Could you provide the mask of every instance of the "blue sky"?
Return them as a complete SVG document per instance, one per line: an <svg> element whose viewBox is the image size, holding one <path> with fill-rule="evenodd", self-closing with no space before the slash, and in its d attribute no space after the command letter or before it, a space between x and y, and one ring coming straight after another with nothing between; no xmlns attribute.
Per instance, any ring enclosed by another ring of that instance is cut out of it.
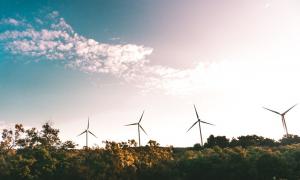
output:
<svg viewBox="0 0 300 180"><path fill-rule="evenodd" d="M106 140L125 141L137 137L135 128L122 126L137 120L144 109L145 111L143 126L150 136L142 135L142 143L153 138L164 145L189 146L199 141L198 132L196 128L187 134L186 130L195 120L193 104L197 105L200 116L206 121L214 123L216 127L204 126L204 138L211 134L232 137L247 134L256 134L279 139L283 133L279 117L264 111L261 107L266 106L282 112L300 100L297 78L299 74L299 60L300 4L297 0L283 1L278 0L232 1L168 1L105 0L99 1L0 1L0 126L4 128L20 122L29 127L39 126L50 119L60 131L63 139L71 139L82 145L85 138L75 137L86 126L87 116L91 119L92 130L100 139L90 139L95 144L102 145L101 141ZM296 107L290 113L287 122L290 132L295 134L299 132L297 119L300 115Z"/></svg>

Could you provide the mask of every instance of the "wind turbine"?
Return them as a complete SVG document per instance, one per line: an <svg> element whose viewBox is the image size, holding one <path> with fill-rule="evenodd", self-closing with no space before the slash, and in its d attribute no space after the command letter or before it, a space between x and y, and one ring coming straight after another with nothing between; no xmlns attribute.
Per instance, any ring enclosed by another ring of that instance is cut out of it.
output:
<svg viewBox="0 0 300 180"><path fill-rule="evenodd" d="M286 134L286 136L287 138L289 134L288 133L287 124L286 126L285 116L287 112L288 112L298 104L296 104L294 105L290 108L284 112L282 113L280 113L276 111L269 109L265 107L262 107L265 109L272 112L277 114L281 116L282 118L282 122L284 130Z"/></svg>
<svg viewBox="0 0 300 180"><path fill-rule="evenodd" d="M196 108L194 104L194 106L195 112L197 117L197 121L187 130L187 132L191 129L198 123L199 125L200 138L201 142L201 146L203 146L203 141L201 129L201 123L204 123L210 125L215 125L204 121L203 121L200 119Z"/></svg>
<svg viewBox="0 0 300 180"><path fill-rule="evenodd" d="M80 136L85 133L86 133L86 148L88 148L88 135L89 133L95 137L97 138L96 135L93 134L89 129L89 117L88 120L87 129L77 136Z"/></svg>
<svg viewBox="0 0 300 180"><path fill-rule="evenodd" d="M139 146L141 146L140 143L140 128L147 136L147 134L143 128L140 124L144 114L144 110L138 122L136 123L128 124L124 126L130 126L137 125L138 129L138 136L139 142Z"/></svg>

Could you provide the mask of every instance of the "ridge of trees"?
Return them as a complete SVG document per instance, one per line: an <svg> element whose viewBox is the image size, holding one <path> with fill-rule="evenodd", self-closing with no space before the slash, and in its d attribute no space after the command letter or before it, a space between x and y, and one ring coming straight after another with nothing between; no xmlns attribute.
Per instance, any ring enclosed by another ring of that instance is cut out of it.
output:
<svg viewBox="0 0 300 180"><path fill-rule="evenodd" d="M288 137L284 136L284 137L277 141L273 139L267 138L261 136L253 135L240 136L236 138L230 139L226 138L226 136L218 136L210 135L207 139L207 141L202 149L205 148L211 148L215 146L218 146L222 148L231 147L236 147L240 146L244 148L251 146L268 147L275 147L285 145L295 144L300 143L300 137L297 135L289 135ZM195 144L194 147L196 149L201 149L200 144Z"/></svg>
<svg viewBox="0 0 300 180"><path fill-rule="evenodd" d="M230 179L296 179L300 179L300 137L296 135L290 135L279 140L279 141L254 135L237 137L230 140L224 136L216 136L210 135L203 148L196 144L194 147L190 148L161 147L156 141L150 140L146 146L142 147L138 147L136 141L132 140L125 142L115 142L105 141L105 148L96 147L90 148L76 149L76 144L71 141L62 142L59 137L59 130L46 123L39 132L36 128L25 129L22 124L16 124L14 130L2 129L2 139L0 143L0 179L72 179L76 180L93 179L147 179Z"/></svg>

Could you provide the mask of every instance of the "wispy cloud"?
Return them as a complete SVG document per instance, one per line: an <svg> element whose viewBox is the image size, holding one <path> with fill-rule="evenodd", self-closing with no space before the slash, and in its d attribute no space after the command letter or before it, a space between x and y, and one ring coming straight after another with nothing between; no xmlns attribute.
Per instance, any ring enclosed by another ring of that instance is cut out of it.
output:
<svg viewBox="0 0 300 180"><path fill-rule="evenodd" d="M23 21L14 19L15 18L7 18L5 19L1 19L0 21L0 25L6 24L7 25L19 26L20 25L25 25L25 23Z"/></svg>
<svg viewBox="0 0 300 180"><path fill-rule="evenodd" d="M30 28L26 28L23 30L10 30L0 34L0 40L4 42L6 50L14 54L27 55L37 57L46 57L47 59L65 61L66 66L78 69L85 72L92 72L111 73L119 76L123 76L135 66L142 66L147 61L145 57L152 53L152 48L150 48L133 44L118 44L114 45L97 42L96 40L87 38L75 33L71 26L65 22L64 18L59 18L58 14L56 11L47 16L53 22L47 26L40 29ZM39 18L39 24L46 24L42 22Z"/></svg>
<svg viewBox="0 0 300 180"><path fill-rule="evenodd" d="M63 62L67 67L90 73L103 73L110 74L123 79L127 82L134 83L139 87L146 91L157 90L163 90L168 93L175 94L182 94L189 93L191 90L199 81L196 77L202 74L202 63L191 69L183 69L183 70L162 66L151 66L147 57L152 54L153 48L134 44L112 44L102 43L95 40L83 36L76 33L70 25L61 17L56 10L46 16L47 20L43 20L36 18L35 22L39 25L21 23L11 18L2 20L2 22L9 22L19 26L23 26L23 29L5 31L0 34L0 40L4 45L5 50L13 54L37 57L41 60L50 60Z"/></svg>

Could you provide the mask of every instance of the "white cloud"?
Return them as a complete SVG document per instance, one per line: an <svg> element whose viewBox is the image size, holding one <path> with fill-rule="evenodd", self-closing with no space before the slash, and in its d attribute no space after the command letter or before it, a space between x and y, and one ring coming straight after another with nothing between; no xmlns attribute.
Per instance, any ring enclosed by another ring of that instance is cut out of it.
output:
<svg viewBox="0 0 300 180"><path fill-rule="evenodd" d="M13 18L8 18L0 20L0 26L2 24L6 24L16 26L22 25L26 24L22 21L17 20Z"/></svg>
<svg viewBox="0 0 300 180"><path fill-rule="evenodd" d="M59 12L57 11L53 11L47 15L48 18L53 19L57 18L59 16Z"/></svg>
<svg viewBox="0 0 300 180"><path fill-rule="evenodd" d="M58 13L53 11L49 16L54 21L48 28L40 29L29 28L22 30L7 31L0 34L0 40L5 43L5 47L10 53L40 57L46 57L47 59L65 61L66 66L86 72L95 73L93 72L108 73L122 77L127 77L126 73L130 71L133 67L142 66L146 61L147 63L146 57L152 53L152 48L150 48L133 44L119 44L115 45L97 42L93 39L86 38L74 32L71 26L65 22L64 18L58 18Z"/></svg>
<svg viewBox="0 0 300 180"><path fill-rule="evenodd" d="M223 86L233 85L235 72L232 68L232 64L225 62L209 65L202 63L197 64L194 68L188 69L179 69L156 65L150 65L147 57L152 54L152 48L134 44L108 44L99 42L93 39L87 38L76 33L70 25L66 23L64 19L59 17L59 12L53 12L47 17L51 19L51 24L40 29L27 27L34 27L33 25L27 26L22 30L12 30L4 32L0 34L0 41L4 42L5 49L11 53L38 57L45 60L52 60L63 61L67 67L90 73L105 73L110 74L119 78L123 78L127 82L132 83L146 91L162 90L169 94L190 94L206 88L219 88ZM39 24L47 24L44 22L39 22ZM231 79L230 83L227 79Z"/></svg>
<svg viewBox="0 0 300 180"><path fill-rule="evenodd" d="M67 24L63 18L59 18L59 19L58 23L54 24L51 24L51 28L53 29L62 30L66 31L74 33L73 32L73 31L72 27L68 24Z"/></svg>
<svg viewBox="0 0 300 180"><path fill-rule="evenodd" d="M12 30L4 32L0 34L0 41L4 42L6 50L14 54L18 54L43 58L44 57L49 60L55 60L64 61L67 67L90 73L108 73L123 79L128 82L132 83L146 90L164 90L169 93L187 93L190 83L195 83L194 74L199 71L199 67L188 70L182 70L160 66L150 66L147 57L152 54L153 48L132 44L108 44L99 42L93 39L87 38L76 33L70 25L66 23L64 19L59 17L59 13L55 11L46 16L53 22L46 27L39 29L35 29L33 25L27 26L22 30ZM47 24L40 19L35 18L39 25ZM17 22L11 20L11 22L17 24Z"/></svg>

